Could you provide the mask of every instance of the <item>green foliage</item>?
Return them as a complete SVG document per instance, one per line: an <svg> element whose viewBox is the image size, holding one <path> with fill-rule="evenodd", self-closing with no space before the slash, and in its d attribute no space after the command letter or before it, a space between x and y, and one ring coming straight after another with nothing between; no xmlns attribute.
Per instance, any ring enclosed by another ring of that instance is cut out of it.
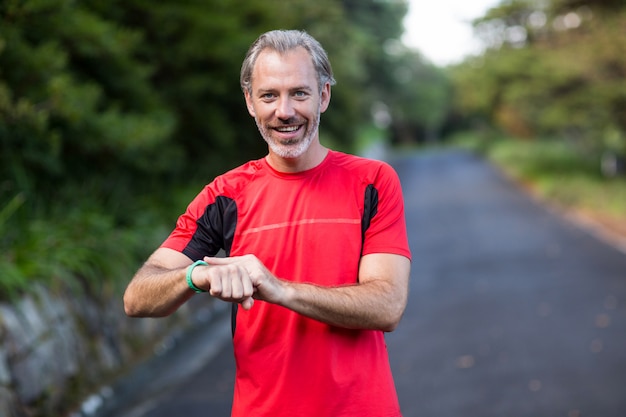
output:
<svg viewBox="0 0 626 417"><path fill-rule="evenodd" d="M402 34L402 20L408 9L408 4L404 1L381 1L343 0L348 18L358 27L369 28L369 30L355 32L356 36L349 39L350 50L361 54L365 64L353 69L359 77L359 84L349 87L349 93L358 97L363 118L373 117L377 127L389 130L391 138L394 142L420 142L438 135L444 123L449 106L450 84L444 72L427 61L416 51L409 50L398 40ZM342 42L339 46L343 57L348 52ZM349 59L334 60L344 65Z"/></svg>
<svg viewBox="0 0 626 417"><path fill-rule="evenodd" d="M542 197L563 207L595 213L609 217L620 218L626 210L626 183L622 180L607 180L601 176L597 159L587 157L578 153L571 147L562 142L549 140L527 142L504 140L494 145L488 154L490 158L516 178L531 186Z"/></svg>
<svg viewBox="0 0 626 417"><path fill-rule="evenodd" d="M425 61L419 54L408 51L404 51L394 57L393 74L395 78L395 82L389 86L387 93L389 105L392 117L392 128L394 132L396 141L405 143L418 141L423 142L437 139L448 114L451 100L451 91L449 79L444 71Z"/></svg>
<svg viewBox="0 0 626 417"><path fill-rule="evenodd" d="M332 110L323 115L323 139L344 150L351 150L360 131L371 124L371 103L384 102L397 113L398 123L421 117L422 111L401 115L402 106L411 102L410 92L394 103L395 91L417 91L414 84L399 83L390 68L400 61L384 47L399 41L407 1L349 0L271 0L257 3L244 0L168 0L157 2L142 0L5 0L0 7L0 299L27 289L32 279L52 283L70 277L95 292L129 278L130 273L163 236L192 194L219 172L266 152L266 147L247 112L239 85L239 68L247 48L260 33L270 29L304 29L320 40L328 51L339 84L333 90ZM440 116L429 114L420 123L435 126Z"/></svg>
<svg viewBox="0 0 626 417"><path fill-rule="evenodd" d="M506 167L517 176L527 180L540 181L545 177L549 177L554 180L558 180L573 176L581 175L590 178L600 177L597 160L577 152L565 142L545 139L540 141L523 141L503 140L495 142L489 149L488 155L502 166Z"/></svg>
<svg viewBox="0 0 626 417"><path fill-rule="evenodd" d="M586 152L595 152L608 146L608 142L622 142L626 128L626 115L623 110L626 104L626 87L623 81L626 70L626 41L623 31L626 20L626 8L624 2L569 0L537 1L527 0L509 0L489 11L486 16L475 22L477 33L482 36L488 49L483 55L467 60L450 71L458 99L456 111L470 118L481 119L493 124L510 135L518 137L558 137ZM625 145L618 143L616 147L621 148Z"/></svg>
<svg viewBox="0 0 626 417"><path fill-rule="evenodd" d="M542 198L565 208L592 213L604 219L623 219L623 215L626 211L626 181L622 178L608 179L601 176L597 159L581 153L564 142L546 138L530 141L526 141L505 137L492 138L488 140L476 134L466 134L458 136L454 143L468 149L477 150L493 162L514 179L530 188Z"/></svg>
<svg viewBox="0 0 626 417"><path fill-rule="evenodd" d="M55 213L53 222L48 219L41 218L31 221L25 230L20 230L20 235L0 257L0 269L3 279L0 280L0 293L3 298L10 297L29 288L34 281L44 281L53 286L80 285L95 295L104 295L118 289L122 277L126 278L133 274L138 258L147 256L150 247L155 247L163 236L163 228L126 229L117 227L113 218L102 213L71 209L64 213ZM71 276L75 279L68 281Z"/></svg>
<svg viewBox="0 0 626 417"><path fill-rule="evenodd" d="M0 158L0 172L16 191L26 192L31 200L37 202L51 200L61 185L111 170L132 172L146 166L146 158L162 150L163 142L169 137L174 125L174 116L161 104L158 96L149 85L149 69L133 56L141 40L139 32L120 28L82 8L65 2L14 2L15 6L6 8L0 36L5 42L0 55L0 144L2 151ZM158 159L150 158L150 170L159 169ZM144 153L146 157L136 158L138 152Z"/></svg>

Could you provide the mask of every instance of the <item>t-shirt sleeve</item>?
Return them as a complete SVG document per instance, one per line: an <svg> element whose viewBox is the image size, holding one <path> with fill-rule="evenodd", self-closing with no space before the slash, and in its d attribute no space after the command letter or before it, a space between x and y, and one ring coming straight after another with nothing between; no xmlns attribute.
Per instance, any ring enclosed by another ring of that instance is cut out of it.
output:
<svg viewBox="0 0 626 417"><path fill-rule="evenodd" d="M363 246L363 255L375 253L391 253L401 255L410 259L411 255L407 235L403 195L399 178L391 166L383 163L373 184L378 194L378 203L376 213L372 218L370 225L365 232Z"/></svg>
<svg viewBox="0 0 626 417"><path fill-rule="evenodd" d="M185 254L193 260L199 260L206 256L214 256L222 247L223 238L215 231L219 229L211 224L210 209L216 205L216 194L210 183L191 201L186 210L178 219L175 228L161 245L161 247L169 248Z"/></svg>

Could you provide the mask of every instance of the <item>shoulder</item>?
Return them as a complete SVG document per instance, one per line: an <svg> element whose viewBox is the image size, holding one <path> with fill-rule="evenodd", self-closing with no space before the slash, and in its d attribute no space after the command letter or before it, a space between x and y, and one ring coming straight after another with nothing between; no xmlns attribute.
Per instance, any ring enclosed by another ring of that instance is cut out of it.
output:
<svg viewBox="0 0 626 417"><path fill-rule="evenodd" d="M371 183L377 182L381 180L396 179L397 175L394 169L387 162L379 160L367 158L331 150L333 158L333 165L338 169L346 171L351 175L360 177L364 181Z"/></svg>
<svg viewBox="0 0 626 417"><path fill-rule="evenodd" d="M205 192L209 192L213 194L234 197L239 194L254 181L262 177L263 175L263 167L262 160L253 160L230 170L218 176L210 183L205 188Z"/></svg>

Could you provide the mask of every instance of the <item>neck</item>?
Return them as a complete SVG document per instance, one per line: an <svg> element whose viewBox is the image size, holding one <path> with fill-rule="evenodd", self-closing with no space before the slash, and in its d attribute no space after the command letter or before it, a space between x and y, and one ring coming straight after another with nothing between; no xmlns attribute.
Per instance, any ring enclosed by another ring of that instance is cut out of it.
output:
<svg viewBox="0 0 626 417"><path fill-rule="evenodd" d="M321 145L318 141L314 141L303 155L295 158L283 158L274 153L270 150L266 158L266 160L271 167L280 172L289 173L295 173L305 171L316 167L323 161L328 153L328 149Z"/></svg>

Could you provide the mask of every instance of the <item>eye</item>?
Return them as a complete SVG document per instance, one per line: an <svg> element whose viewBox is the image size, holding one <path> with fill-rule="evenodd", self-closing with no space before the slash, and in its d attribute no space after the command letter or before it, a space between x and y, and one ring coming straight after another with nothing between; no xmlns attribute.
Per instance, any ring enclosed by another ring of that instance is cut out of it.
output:
<svg viewBox="0 0 626 417"><path fill-rule="evenodd" d="M295 98L303 98L307 97L308 94L304 91L297 91L293 94Z"/></svg>
<svg viewBox="0 0 626 417"><path fill-rule="evenodd" d="M276 96L272 93L265 93L261 95L261 99L267 101L271 100Z"/></svg>

